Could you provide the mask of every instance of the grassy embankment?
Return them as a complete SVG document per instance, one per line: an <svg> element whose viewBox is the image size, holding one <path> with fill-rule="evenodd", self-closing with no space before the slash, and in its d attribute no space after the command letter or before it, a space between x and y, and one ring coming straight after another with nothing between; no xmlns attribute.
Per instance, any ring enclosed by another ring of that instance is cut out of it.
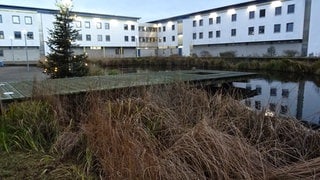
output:
<svg viewBox="0 0 320 180"><path fill-rule="evenodd" d="M212 95L202 90L190 88L186 85L177 84L158 88L154 87L110 92L90 93L83 95L68 97L50 97L34 98L29 101L13 103L4 108L0 118L0 178L23 179L82 179L231 179L320 179L320 132L306 128L296 120L271 117L265 117L263 113L257 114L248 110L230 97L218 94Z"/></svg>
<svg viewBox="0 0 320 180"><path fill-rule="evenodd" d="M135 58L113 59L94 59L90 61L97 65L92 72L98 74L103 73L103 69L108 68L130 67L153 68L168 68L166 69L175 68L187 68L191 69L193 67L205 69L213 69L236 70L243 70L266 71L271 71L295 73L310 74L320 75L320 63L319 59L297 58L230 58L212 58L190 57L151 57L146 58ZM103 67L100 70L99 67Z"/></svg>

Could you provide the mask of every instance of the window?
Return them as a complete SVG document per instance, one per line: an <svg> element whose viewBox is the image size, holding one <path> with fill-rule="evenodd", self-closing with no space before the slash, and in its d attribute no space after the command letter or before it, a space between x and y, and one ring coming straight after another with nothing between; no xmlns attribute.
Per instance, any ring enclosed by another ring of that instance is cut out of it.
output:
<svg viewBox="0 0 320 180"><path fill-rule="evenodd" d="M220 38L221 34L221 31L219 30L217 31L216 32L216 38Z"/></svg>
<svg viewBox="0 0 320 180"><path fill-rule="evenodd" d="M105 38L107 42L110 42L111 38L110 39L110 35L106 35Z"/></svg>
<svg viewBox="0 0 320 180"><path fill-rule="evenodd" d="M87 21L85 23L85 28L90 28L90 23L91 22Z"/></svg>
<svg viewBox="0 0 320 180"><path fill-rule="evenodd" d="M249 14L249 19L254 19L255 17L255 11L250 11Z"/></svg>
<svg viewBox="0 0 320 180"><path fill-rule="evenodd" d="M97 35L97 41L102 41L103 37L102 39L102 35Z"/></svg>
<svg viewBox="0 0 320 180"><path fill-rule="evenodd" d="M255 107L257 110L261 110L261 101L255 101Z"/></svg>
<svg viewBox="0 0 320 180"><path fill-rule="evenodd" d="M21 39L21 32L19 31L15 31L14 34L14 39Z"/></svg>
<svg viewBox="0 0 320 180"><path fill-rule="evenodd" d="M288 112L288 106L286 105L281 105L280 113L283 114L287 114Z"/></svg>
<svg viewBox="0 0 320 180"><path fill-rule="evenodd" d="M110 29L110 24L109 23L105 23L105 29L108 29L106 30Z"/></svg>
<svg viewBox="0 0 320 180"><path fill-rule="evenodd" d="M203 32L200 32L199 35L199 39L203 39Z"/></svg>
<svg viewBox="0 0 320 180"><path fill-rule="evenodd" d="M209 31L208 34L208 38L213 38L213 31Z"/></svg>
<svg viewBox="0 0 320 180"><path fill-rule="evenodd" d="M81 28L82 27L81 22L82 21L75 21L75 27L77 28Z"/></svg>
<svg viewBox="0 0 320 180"><path fill-rule="evenodd" d="M294 23L287 23L286 26L286 32L293 32L294 27Z"/></svg>
<svg viewBox="0 0 320 180"><path fill-rule="evenodd" d="M276 7L275 10L275 15L278 16L276 15L281 15L282 11L282 7L280 6L281 7Z"/></svg>
<svg viewBox="0 0 320 180"><path fill-rule="evenodd" d="M236 29L231 29L231 36L236 36Z"/></svg>
<svg viewBox="0 0 320 180"><path fill-rule="evenodd" d="M209 25L212 25L213 23L213 18L209 18Z"/></svg>
<svg viewBox="0 0 320 180"><path fill-rule="evenodd" d="M162 29L164 33L166 30L166 26L162 26L164 27Z"/></svg>
<svg viewBox="0 0 320 180"><path fill-rule="evenodd" d="M13 24L20 24L20 17L18 16L14 15L13 14L12 19Z"/></svg>
<svg viewBox="0 0 320 180"><path fill-rule="evenodd" d="M161 37L160 39L159 37L158 42L161 43L162 41Z"/></svg>
<svg viewBox="0 0 320 180"><path fill-rule="evenodd" d="M124 41L127 42L129 41L129 36L124 36Z"/></svg>
<svg viewBox="0 0 320 180"><path fill-rule="evenodd" d="M27 36L26 34L28 40L30 40L34 39L34 35L33 32L27 32Z"/></svg>
<svg viewBox="0 0 320 180"><path fill-rule="evenodd" d="M265 26L259 26L259 34L264 34L265 32Z"/></svg>
<svg viewBox="0 0 320 180"><path fill-rule="evenodd" d="M284 98L288 98L289 96L289 90L287 89L282 89L282 97Z"/></svg>
<svg viewBox="0 0 320 180"><path fill-rule="evenodd" d="M237 20L237 14L232 14L231 17L231 21L233 22Z"/></svg>
<svg viewBox="0 0 320 180"><path fill-rule="evenodd" d="M91 35L87 34L86 37L86 41L91 41Z"/></svg>
<svg viewBox="0 0 320 180"><path fill-rule="evenodd" d="M166 37L163 37L163 42L166 42Z"/></svg>
<svg viewBox="0 0 320 180"><path fill-rule="evenodd" d="M199 26L203 26L203 19L202 19L200 20L199 21Z"/></svg>
<svg viewBox="0 0 320 180"><path fill-rule="evenodd" d="M121 53L121 48L117 48L116 47L115 52L116 55L120 55L122 52Z"/></svg>
<svg viewBox="0 0 320 180"><path fill-rule="evenodd" d="M270 103L269 106L269 110L273 112L277 111L276 110L276 104L274 103Z"/></svg>
<svg viewBox="0 0 320 180"><path fill-rule="evenodd" d="M131 30L134 31L135 31L135 25L131 25Z"/></svg>
<svg viewBox="0 0 320 180"><path fill-rule="evenodd" d="M160 28L159 26L158 31L161 32L161 27Z"/></svg>
<svg viewBox="0 0 320 180"><path fill-rule="evenodd" d="M172 36L172 40L174 43L175 39L175 36Z"/></svg>
<svg viewBox="0 0 320 180"><path fill-rule="evenodd" d="M280 33L281 31L281 24L275 24L274 27L274 33Z"/></svg>
<svg viewBox="0 0 320 180"><path fill-rule="evenodd" d="M195 40L197 36L196 37L196 33L193 33L193 39Z"/></svg>
<svg viewBox="0 0 320 180"><path fill-rule="evenodd" d="M245 102L245 104L247 107L251 107L251 100L250 99L246 99Z"/></svg>
<svg viewBox="0 0 320 180"><path fill-rule="evenodd" d="M270 91L270 96L277 96L277 89L275 88L271 88Z"/></svg>
<svg viewBox="0 0 320 180"><path fill-rule="evenodd" d="M124 30L128 30L128 24L124 24Z"/></svg>
<svg viewBox="0 0 320 180"><path fill-rule="evenodd" d="M97 22L96 25L97 30L98 29L102 29L102 23L101 22Z"/></svg>
<svg viewBox="0 0 320 180"><path fill-rule="evenodd" d="M171 29L174 30L175 30L175 25L172 25Z"/></svg>
<svg viewBox="0 0 320 180"><path fill-rule="evenodd" d="M135 36L131 36L131 42L135 42L136 40Z"/></svg>
<svg viewBox="0 0 320 180"><path fill-rule="evenodd" d="M256 86L256 91L258 95L261 95L262 91L262 87L259 85Z"/></svg>
<svg viewBox="0 0 320 180"><path fill-rule="evenodd" d="M288 8L287 13L290 14L294 13L295 11L295 5L293 4L289 5L288 4Z"/></svg>
<svg viewBox="0 0 320 180"><path fill-rule="evenodd" d="M254 35L254 27L249 27L248 30L248 35Z"/></svg>
<svg viewBox="0 0 320 180"><path fill-rule="evenodd" d="M4 39L4 31L0 31L0 39Z"/></svg>
<svg viewBox="0 0 320 180"><path fill-rule="evenodd" d="M221 22L221 16L217 16L216 19L216 24L220 24Z"/></svg>
<svg viewBox="0 0 320 180"><path fill-rule="evenodd" d="M259 16L260 18L264 18L266 15L266 10L265 9L261 9L260 12Z"/></svg>
<svg viewBox="0 0 320 180"><path fill-rule="evenodd" d="M28 16L25 16L25 24L27 25L31 25L32 23L32 17Z"/></svg>
<svg viewBox="0 0 320 180"><path fill-rule="evenodd" d="M193 27L196 27L196 23L197 24L195 19L194 21L193 19Z"/></svg>
<svg viewBox="0 0 320 180"><path fill-rule="evenodd" d="M4 56L4 52L3 49L0 49L0 57L3 57Z"/></svg>
<svg viewBox="0 0 320 180"><path fill-rule="evenodd" d="M79 41L82 41L82 34L78 34L76 39Z"/></svg>
<svg viewBox="0 0 320 180"><path fill-rule="evenodd" d="M0 23L3 23L2 19L2 15L0 15Z"/></svg>

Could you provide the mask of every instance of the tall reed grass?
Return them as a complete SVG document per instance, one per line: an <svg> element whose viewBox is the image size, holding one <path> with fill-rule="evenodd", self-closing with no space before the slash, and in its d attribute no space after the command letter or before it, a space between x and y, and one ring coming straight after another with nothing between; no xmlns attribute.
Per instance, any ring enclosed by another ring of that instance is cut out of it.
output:
<svg viewBox="0 0 320 180"><path fill-rule="evenodd" d="M37 146L58 157L58 162L72 162L76 164L82 177L92 177L106 179L302 179L320 178L320 131L308 129L295 119L287 119L275 117L265 117L263 112L259 113L250 111L230 96L219 93L213 95L203 90L192 88L184 84L177 84L153 87L144 87L127 90L117 90L109 92L94 92L66 97L48 97L26 102L13 104L3 113L1 124L3 134L14 139L20 139L14 137L16 129L47 129L40 132L44 135L51 135L42 146ZM27 143L18 142L25 146L15 146L19 143L7 143L10 141L1 141L1 147L7 146L7 149L19 148L37 150ZM27 118L34 123L23 126L19 125ZM42 142L38 135L29 137L35 142ZM60 169L48 170L48 173L65 172ZM38 128L40 124L47 124L42 128ZM24 137L25 133L20 133L18 137Z"/></svg>

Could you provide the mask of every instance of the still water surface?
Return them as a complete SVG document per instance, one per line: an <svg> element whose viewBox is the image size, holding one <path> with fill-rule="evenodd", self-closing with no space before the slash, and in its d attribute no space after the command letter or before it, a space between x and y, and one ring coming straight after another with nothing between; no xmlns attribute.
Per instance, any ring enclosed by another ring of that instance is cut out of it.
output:
<svg viewBox="0 0 320 180"><path fill-rule="evenodd" d="M259 74L256 77L247 79L243 82L233 82L234 87L244 88L257 91L257 95L241 101L243 103L247 106L258 111L266 111L274 115L292 117L314 124L320 124L320 77L314 76L304 76L293 74L273 73L255 72ZM149 68L124 68L126 69L119 69L124 73L146 72L153 71L163 71L169 69ZM175 70L174 68L169 70Z"/></svg>
<svg viewBox="0 0 320 180"><path fill-rule="evenodd" d="M310 77L294 77L284 74L277 74L281 76L281 78L277 78L277 76L260 75L256 78L252 78L247 80L247 82L235 82L232 84L236 87L239 87L249 89L256 90L257 94L256 96L246 99L242 100L242 103L249 107L258 111L266 110L267 112L281 116L295 117L300 120L306 121L313 124L320 124L320 89L319 82L317 79Z"/></svg>

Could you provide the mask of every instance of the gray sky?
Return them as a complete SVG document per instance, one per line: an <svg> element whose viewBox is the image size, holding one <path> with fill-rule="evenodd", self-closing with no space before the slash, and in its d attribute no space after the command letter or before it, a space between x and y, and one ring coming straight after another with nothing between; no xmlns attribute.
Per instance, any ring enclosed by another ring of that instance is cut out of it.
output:
<svg viewBox="0 0 320 180"><path fill-rule="evenodd" d="M161 19L193 12L210 9L217 7L249 1L252 0L73 0L73 11L89 12L100 13L114 15L141 17L140 22L145 22L147 21ZM56 0L0 0L0 4L5 5L12 5L32 7L54 9L58 9L55 5Z"/></svg>

